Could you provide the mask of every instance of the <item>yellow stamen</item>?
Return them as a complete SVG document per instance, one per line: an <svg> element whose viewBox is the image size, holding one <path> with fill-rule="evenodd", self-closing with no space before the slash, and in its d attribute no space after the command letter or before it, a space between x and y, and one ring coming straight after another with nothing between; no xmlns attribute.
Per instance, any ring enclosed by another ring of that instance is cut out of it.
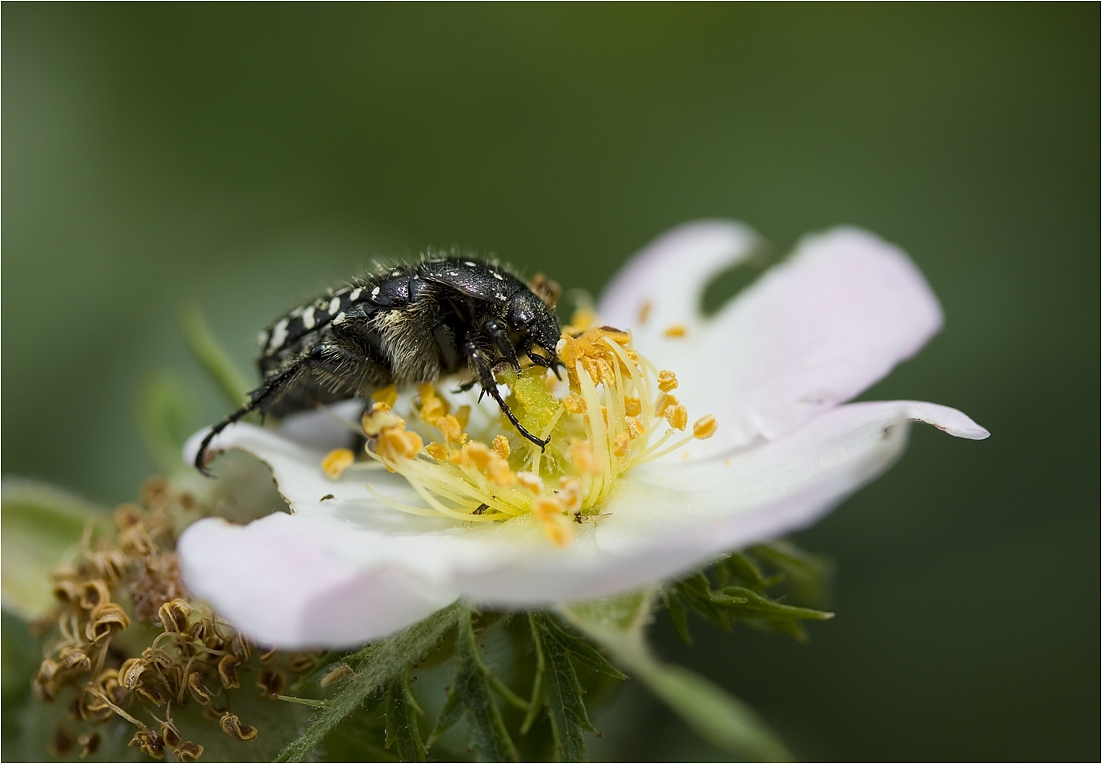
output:
<svg viewBox="0 0 1102 764"><path fill-rule="evenodd" d="M712 437L715 433L718 426L714 415L709 414L697 420L693 426L693 434L694 438L702 440Z"/></svg>
<svg viewBox="0 0 1102 764"><path fill-rule="evenodd" d="M665 413L665 417L670 426L678 430L684 430L688 422L688 414L684 405L679 404L668 408Z"/></svg>
<svg viewBox="0 0 1102 764"><path fill-rule="evenodd" d="M322 468L326 476L334 480L340 478L344 471L354 463L355 459L354 453L350 449L342 448L331 450L323 459L322 462Z"/></svg>
<svg viewBox="0 0 1102 764"><path fill-rule="evenodd" d="M375 402L384 404L389 408L393 408L397 401L398 393L396 385L392 384L373 392L372 397Z"/></svg>
<svg viewBox="0 0 1102 764"><path fill-rule="evenodd" d="M675 324L666 328L663 333L667 338L678 338L685 337L687 333L687 330L685 326L681 324Z"/></svg>
<svg viewBox="0 0 1102 764"><path fill-rule="evenodd" d="M410 431L389 400L379 400L363 418L363 431L371 440L366 455L409 480L414 503L383 495L369 484L371 496L400 512L448 518L466 523L497 522L531 514L554 545L563 547L574 539L577 524L602 519L601 505L608 499L618 478L633 467L661 457L698 437L709 437L716 429L714 417L698 419L690 437L675 437L688 426L688 411L671 392L679 386L673 371L657 369L633 349L630 334L597 324L595 316L581 312L559 341L555 350L566 371L564 385L547 369L532 365L517 374L509 368L499 372L497 381L510 389L506 404L524 427L538 437L551 439L545 450L520 437L502 416L469 432L471 407L464 406L449 414L450 404L431 384L420 385L409 411L418 433ZM425 424L440 432L440 441L424 445ZM326 466L339 460L327 457Z"/></svg>

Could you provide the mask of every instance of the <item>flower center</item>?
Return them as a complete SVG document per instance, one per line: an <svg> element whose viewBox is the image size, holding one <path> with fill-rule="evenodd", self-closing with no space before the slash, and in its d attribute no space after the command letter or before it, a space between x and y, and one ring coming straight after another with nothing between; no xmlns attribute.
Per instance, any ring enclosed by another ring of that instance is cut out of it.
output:
<svg viewBox="0 0 1102 764"><path fill-rule="evenodd" d="M364 414L361 426L370 443L365 453L371 460L405 477L424 504L419 506L384 497L368 483L367 489L380 501L397 510L470 522L496 522L527 515L535 516L554 545L565 546L573 539L575 524L597 521L617 479L631 468L661 457L695 439L707 439L717 430L714 416L699 418L687 434L688 412L673 393L679 384L673 371L659 370L633 348L630 333L595 325L592 316L576 316L574 325L566 327L556 349L567 373L562 381L544 367L529 366L518 374L507 368L497 374L497 381L511 390L505 402L525 428L550 442L544 451L513 429L502 415L481 426L473 422L471 406L453 407L432 384L421 384L404 417L397 412L397 393L393 387L376 392L373 408ZM340 448L324 457L322 468L335 479L356 461L353 452Z"/></svg>

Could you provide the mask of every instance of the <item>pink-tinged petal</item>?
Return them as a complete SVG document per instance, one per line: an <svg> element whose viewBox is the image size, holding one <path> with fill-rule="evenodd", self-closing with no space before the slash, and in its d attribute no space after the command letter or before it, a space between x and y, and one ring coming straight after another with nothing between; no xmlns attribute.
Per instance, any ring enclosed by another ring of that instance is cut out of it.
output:
<svg viewBox="0 0 1102 764"><path fill-rule="evenodd" d="M673 367L682 382L678 394L694 416L712 412L719 422L718 432L698 454L714 454L750 445L759 439L773 440L856 395L886 375L896 364L914 355L942 326L940 305L920 272L902 251L867 232L847 227L804 238L791 259L775 267L726 306L709 324L701 337L664 340L666 346L653 352L656 359L672 358L686 366Z"/></svg>
<svg viewBox="0 0 1102 764"><path fill-rule="evenodd" d="M620 328L633 330L635 346L647 356L668 327L683 326L688 336L693 336L701 319L700 306L703 289L710 279L725 268L749 257L760 243L758 235L745 224L721 220L700 220L681 225L662 235L636 254L613 278L602 294L597 308L602 323Z"/></svg>
<svg viewBox="0 0 1102 764"><path fill-rule="evenodd" d="M392 510L373 498L366 488L367 483L381 495L408 502L414 495L408 481L372 462L360 463L344 472L338 480L327 477L320 466L328 448L308 445L280 430L255 426L247 423L237 423L223 431L211 444L211 455L226 450L240 450L253 454L270 468L279 491L290 506L292 513L359 522L397 533L418 533L445 527L447 523L438 518L423 517ZM205 430L191 437L183 450L185 458L191 464ZM210 465L217 472L217 461Z"/></svg>
<svg viewBox="0 0 1102 764"><path fill-rule="evenodd" d="M363 499L347 502L340 519L312 511L295 516L275 515L242 527L215 520L200 521L183 534L179 546L186 584L220 614L259 642L288 649L350 645L397 631L460 597L496 606L535 606L616 594L675 576L728 551L804 527L886 468L902 451L909 421L926 421L958 437L984 438L988 433L958 411L934 404L910 402L852 404L830 411L784 438L726 459L696 460L641 466L622 480L598 525L578 526L575 541L563 550L550 544L533 517L476 525L446 523L433 529L405 532L392 523L380 522L380 513L403 514L382 507L361 512Z"/></svg>
<svg viewBox="0 0 1102 764"><path fill-rule="evenodd" d="M382 553L373 560L369 551L387 540L351 524L327 518L274 514L243 527L215 519L202 520L186 529L177 543L186 584L192 593L212 606L216 612L261 645L289 649L353 646L396 631L422 619L455 600L456 594L448 586L396 563Z"/></svg>
<svg viewBox="0 0 1102 764"><path fill-rule="evenodd" d="M612 514L598 530L597 541L602 548L628 557L647 556L657 576L664 577L693 568L720 553L783 535L811 524L847 496L886 470L904 450L910 421L924 422L957 437L976 440L987 438L990 433L959 411L932 403L896 401L849 404L828 411L781 439L746 450L730 458L661 465L632 474L608 508Z"/></svg>
<svg viewBox="0 0 1102 764"><path fill-rule="evenodd" d="M778 441L764 444L728 460L691 460L643 466L624 477L603 511L609 515L595 527L581 527L573 544L563 551L548 546L534 522L513 521L476 535L487 546L455 565L449 575L466 598L499 606L520 606L586 599L629 591L697 568L725 552L774 538L808 525L888 468L903 451L910 421L923 421L960 438L983 439L989 433L958 410L930 403L904 401L853 404L834 409Z"/></svg>

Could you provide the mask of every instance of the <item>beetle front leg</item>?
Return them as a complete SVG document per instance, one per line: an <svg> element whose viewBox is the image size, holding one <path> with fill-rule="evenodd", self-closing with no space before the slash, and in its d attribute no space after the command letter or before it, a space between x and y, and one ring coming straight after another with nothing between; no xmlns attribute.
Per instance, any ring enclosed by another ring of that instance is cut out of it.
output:
<svg viewBox="0 0 1102 764"><path fill-rule="evenodd" d="M476 371L483 395L488 395L496 401L505 416L521 435L534 444L544 450L550 439L540 439L527 430L517 419L498 391L497 384L493 376L491 366L484 355L477 347L474 342L469 339L464 342L464 350L468 357L470 364Z"/></svg>

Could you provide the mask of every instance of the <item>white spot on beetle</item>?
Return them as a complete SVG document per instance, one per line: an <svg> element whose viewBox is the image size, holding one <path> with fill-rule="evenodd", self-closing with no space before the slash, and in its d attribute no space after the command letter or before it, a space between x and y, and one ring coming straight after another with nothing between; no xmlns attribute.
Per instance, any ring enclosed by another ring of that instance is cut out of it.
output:
<svg viewBox="0 0 1102 764"><path fill-rule="evenodd" d="M362 292L362 288L356 288L350 293L349 297L350 301L357 301L360 297Z"/></svg>
<svg viewBox="0 0 1102 764"><path fill-rule="evenodd" d="M341 302L339 298L335 297L328 303L328 312L333 315L339 311Z"/></svg>
<svg viewBox="0 0 1102 764"><path fill-rule="evenodd" d="M271 339L268 348L270 352L282 347L287 339L288 318L279 321L273 328Z"/></svg>
<svg viewBox="0 0 1102 764"><path fill-rule="evenodd" d="M495 272L492 273L492 274L494 278L498 279L503 281L504 279L499 273Z"/></svg>
<svg viewBox="0 0 1102 764"><path fill-rule="evenodd" d="M332 323L340 323L345 320L346 316L344 312L340 312L335 315L332 320Z"/></svg>
<svg viewBox="0 0 1102 764"><path fill-rule="evenodd" d="M372 291L371 293L371 297L373 298L377 298L381 290L379 286L375 286Z"/></svg>
<svg viewBox="0 0 1102 764"><path fill-rule="evenodd" d="M302 318L303 324L307 330L314 329L315 323L315 318L314 316L315 310L313 306L311 306L303 313Z"/></svg>
<svg viewBox="0 0 1102 764"><path fill-rule="evenodd" d="M471 267L476 267L477 263L473 261L467 260L469 261L464 261L464 264Z"/></svg>

